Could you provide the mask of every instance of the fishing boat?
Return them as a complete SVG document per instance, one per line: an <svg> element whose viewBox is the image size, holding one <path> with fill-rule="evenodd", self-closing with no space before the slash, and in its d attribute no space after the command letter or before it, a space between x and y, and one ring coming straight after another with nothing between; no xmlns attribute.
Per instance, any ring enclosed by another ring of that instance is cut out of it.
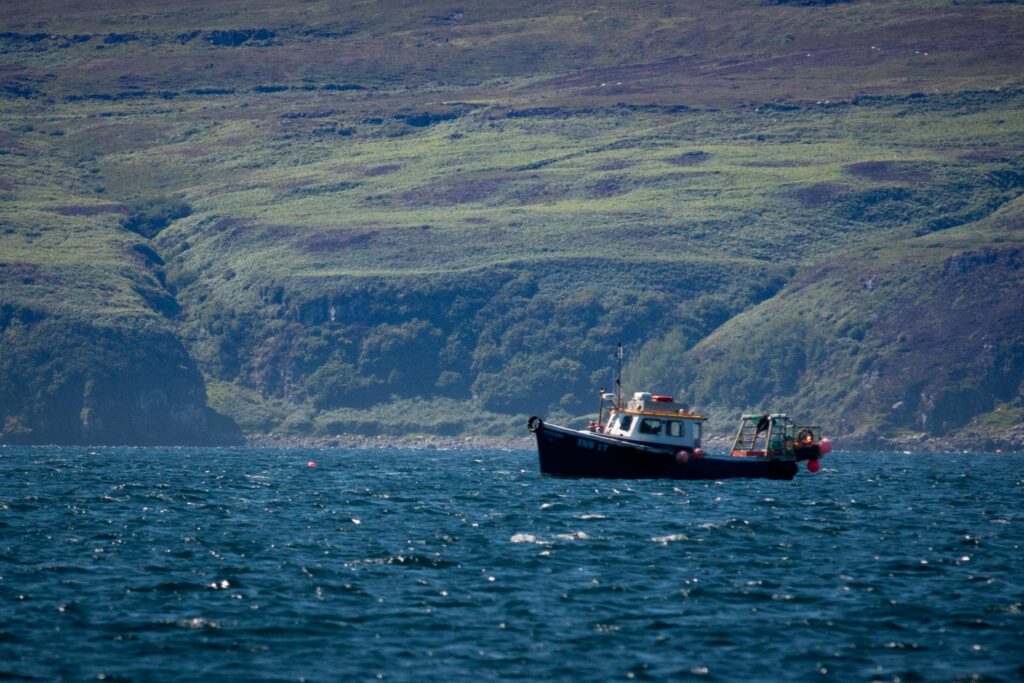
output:
<svg viewBox="0 0 1024 683"><path fill-rule="evenodd" d="M820 436L820 427L798 425L781 413L744 415L733 448L727 457L706 455L701 447L705 418L669 396L638 391L623 401L621 379L617 377L618 393L606 393L602 389L597 419L582 430L546 423L538 416L531 417L526 425L536 436L541 472L547 475L567 477L626 478L662 478L688 480L712 480L732 478L760 478L790 480L797 474L799 462L806 461L810 472L818 471L820 458L831 450L830 442ZM621 346L618 354L621 378Z"/></svg>

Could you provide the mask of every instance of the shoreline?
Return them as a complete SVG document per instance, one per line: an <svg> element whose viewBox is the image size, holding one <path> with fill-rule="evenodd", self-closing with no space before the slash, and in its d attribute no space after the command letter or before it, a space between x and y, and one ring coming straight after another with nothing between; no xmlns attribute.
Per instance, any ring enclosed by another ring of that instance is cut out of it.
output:
<svg viewBox="0 0 1024 683"><path fill-rule="evenodd" d="M244 446L254 448L293 448L320 449L335 448L367 450L372 449L443 450L501 450L510 451L531 450L535 448L533 435L516 438L477 436L406 435L398 436L379 435L375 436L344 434L326 437L297 436L271 433L273 434L247 435Z"/></svg>
<svg viewBox="0 0 1024 683"><path fill-rule="evenodd" d="M7 443L0 441L0 448L23 446L34 447L51 446L80 447L153 447L178 448L228 447L246 449L299 449L322 450L328 449L377 450L390 449L456 451L489 450L536 452L536 443L532 434L525 434L519 437L476 435L444 435L422 434L398 435L364 435L347 433L329 436L316 436L273 433L244 435L242 442L199 444L59 444ZM904 453L972 453L1017 454L1024 453L1024 431L999 438L976 435L972 437L938 438L919 434L899 437L883 437L860 435L843 435L832 437L833 452L853 452L876 451ZM706 452L720 454L728 452L733 442L733 435L705 435L702 446Z"/></svg>
<svg viewBox="0 0 1024 683"><path fill-rule="evenodd" d="M372 436L351 434L317 437L271 433L246 436L244 446L252 448L313 449L341 448L348 449L473 450L536 451L536 444L532 434L516 438L472 435L448 436L422 434L412 435L380 435ZM922 436L887 438L848 435L833 438L834 452L847 451L880 451L910 453L1024 453L1024 438L1002 439L980 438L975 440L942 438L929 438ZM703 448L710 452L726 452L732 447L733 436L709 436L704 439Z"/></svg>

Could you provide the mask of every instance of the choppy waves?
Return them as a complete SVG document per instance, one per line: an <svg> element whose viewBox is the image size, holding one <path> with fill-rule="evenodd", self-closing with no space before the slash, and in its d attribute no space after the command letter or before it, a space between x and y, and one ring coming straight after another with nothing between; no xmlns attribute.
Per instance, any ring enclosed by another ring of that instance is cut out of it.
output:
<svg viewBox="0 0 1024 683"><path fill-rule="evenodd" d="M1024 677L1024 594L1020 590L1023 486L1020 456L835 454L821 473L787 482L755 481L701 482L560 480L540 477L529 452L319 451L311 468L307 451L7 448L0 449L0 678L171 680L209 678L339 680L499 679L916 680Z"/></svg>

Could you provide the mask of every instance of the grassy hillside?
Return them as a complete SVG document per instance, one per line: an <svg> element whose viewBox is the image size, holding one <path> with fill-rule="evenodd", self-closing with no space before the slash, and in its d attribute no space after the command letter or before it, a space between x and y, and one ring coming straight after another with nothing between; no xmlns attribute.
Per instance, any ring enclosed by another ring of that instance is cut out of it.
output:
<svg viewBox="0 0 1024 683"><path fill-rule="evenodd" d="M591 410L595 389L609 383L609 353L619 339L632 350L627 375L638 388L679 389L714 412L717 428L728 431L738 408L768 406L813 416L843 434L897 435L914 430L942 437L968 428L992 437L1014 439L1006 411L1019 410L1021 339L1019 281L1020 198L1024 191L1024 7L1014 3L915 1L666 3L494 3L462 8L440 3L154 3L45 2L9 8L0 31L0 270L5 352L0 381L6 439L88 440L85 371L50 371L41 349L130 387L137 375L181 368L188 379L164 406L209 404L249 432L515 433L531 411L569 418ZM995 349L986 361L971 346L991 324L1002 327ZM123 354L92 353L100 329ZM53 399L73 374L75 402ZM56 432L41 422L47 411L64 416ZM981 265L959 272L953 263L977 255ZM955 323L970 312L974 331ZM105 439L139 439L137 430Z"/></svg>
<svg viewBox="0 0 1024 683"><path fill-rule="evenodd" d="M162 284L161 259L141 238L121 228L120 213L109 204L63 204L45 200L38 202L6 201L0 210L3 232L0 243L0 432L3 442L154 444L229 443L241 440L238 428L209 408L202 374L179 338L173 319L181 310ZM47 179L39 179L36 189L59 199L61 187L46 188Z"/></svg>
<svg viewBox="0 0 1024 683"><path fill-rule="evenodd" d="M1024 377L1024 248L1024 200L1018 200L985 219L947 231L852 252L812 266L795 277L776 297L730 320L688 352L680 379L700 399L717 402L727 413L764 404L774 396L792 394L793 410L826 412L832 428L873 442L885 437L924 438L963 430L974 420L969 432L975 440L986 436L978 424L1004 413L1002 428L1019 434L1021 427L1008 416L1021 414L1020 392Z"/></svg>

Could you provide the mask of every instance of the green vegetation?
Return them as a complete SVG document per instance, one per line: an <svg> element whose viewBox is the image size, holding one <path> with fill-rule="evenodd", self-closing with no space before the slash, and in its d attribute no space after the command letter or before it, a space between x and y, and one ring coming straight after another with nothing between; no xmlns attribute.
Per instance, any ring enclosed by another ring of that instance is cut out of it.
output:
<svg viewBox="0 0 1024 683"><path fill-rule="evenodd" d="M124 222L123 227L148 239L155 237L160 231L169 226L172 221L189 216L191 212L191 207L183 201L164 197L156 197L128 205L129 213Z"/></svg>
<svg viewBox="0 0 1024 683"><path fill-rule="evenodd" d="M883 247L816 265L796 277L777 297L736 317L691 350L676 377L701 396L717 396L724 407L758 405L793 386L806 388L793 396L792 406L804 412L829 406L835 428L870 440L894 434L942 436L957 432L973 421L971 433L987 438L1020 430L1020 424L997 418L1020 412L1020 388L1024 379L1024 315L1020 295L1024 288L1024 200L1018 200L981 221L920 238L889 242Z"/></svg>
<svg viewBox="0 0 1024 683"><path fill-rule="evenodd" d="M610 385L611 350L621 339L630 351L626 377L634 387L681 393L713 416L712 431L729 431L740 410L770 407L822 422L830 432L860 437L977 434L1011 443L1021 428L1002 418L1020 408L1024 351L1020 265L1024 171L1023 6L1005 3L906 2L669 4L575 6L515 1L462 9L436 2L365 4L227 2L186 10L137 0L114 12L48 0L8 9L0 47L0 284L0 431L4 440L142 440L145 428L87 430L91 380L145 404L146 386L171 386L165 406L198 406L206 417L159 433L158 441L215 441L231 438L227 417L246 432L515 434L530 412L571 418L592 411L597 388ZM46 413L61 415L59 427L44 426Z"/></svg>

